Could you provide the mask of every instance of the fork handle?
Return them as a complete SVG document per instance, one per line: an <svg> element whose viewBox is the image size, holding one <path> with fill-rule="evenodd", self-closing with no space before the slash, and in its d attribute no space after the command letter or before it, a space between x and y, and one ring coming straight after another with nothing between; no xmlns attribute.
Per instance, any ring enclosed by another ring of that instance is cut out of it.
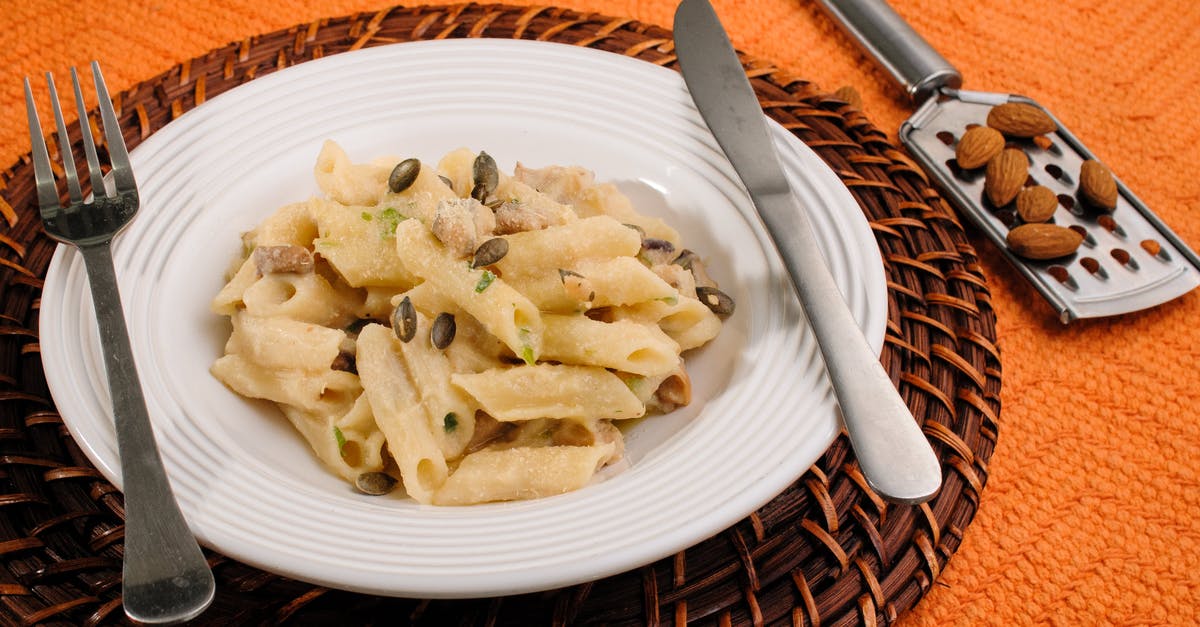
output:
<svg viewBox="0 0 1200 627"><path fill-rule="evenodd" d="M93 298L112 402L125 500L125 527L122 593L126 613L137 621L154 624L168 624L185 621L199 615L212 601L215 590L214 578L198 545L179 509L169 484L155 440L133 357L116 279L110 241L80 248L85 264Z"/></svg>

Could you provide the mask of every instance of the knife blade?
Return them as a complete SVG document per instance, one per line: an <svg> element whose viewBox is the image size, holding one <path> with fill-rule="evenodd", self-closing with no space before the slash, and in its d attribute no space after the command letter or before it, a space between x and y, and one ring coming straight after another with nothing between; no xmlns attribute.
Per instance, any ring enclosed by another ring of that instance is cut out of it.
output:
<svg viewBox="0 0 1200 627"><path fill-rule="evenodd" d="M932 448L848 309L818 247L807 213L796 201L781 164L764 115L740 61L712 6L705 0L682 0L674 17L675 48L682 76L700 113L744 185L787 270L821 352L852 445L865 479L879 495L894 502L911 504L927 501L935 495L941 484L941 468Z"/></svg>

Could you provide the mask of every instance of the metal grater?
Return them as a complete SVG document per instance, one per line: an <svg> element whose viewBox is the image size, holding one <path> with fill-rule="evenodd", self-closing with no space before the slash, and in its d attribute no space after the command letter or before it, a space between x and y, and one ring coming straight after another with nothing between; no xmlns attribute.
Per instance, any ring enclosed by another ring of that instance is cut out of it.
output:
<svg viewBox="0 0 1200 627"><path fill-rule="evenodd" d="M961 90L961 75L881 0L819 0L825 8L865 50L881 62L920 107L900 128L899 139L933 178L947 197L996 244L1013 266L1025 276L1052 305L1063 323L1076 319L1115 315L1149 308L1182 295L1200 285L1200 258L1118 179L1119 196L1116 209L1110 213L1090 209L1077 195L1078 177L1082 161L1097 158L1049 111L1024 96ZM1009 140L1009 146L1022 149L1030 159L1030 183L1042 184L1057 193L1060 202L1051 222L1077 230L1084 236L1084 242L1075 254L1050 261L1027 260L1011 253L1005 242L1006 233L1019 222L1012 205L996 208L985 197L983 168L964 172L954 159L958 139L971 126L984 125L990 108L1006 102L1021 102L1039 107L1053 118L1059 130L1046 136L1050 144L1043 148L1031 140Z"/></svg>

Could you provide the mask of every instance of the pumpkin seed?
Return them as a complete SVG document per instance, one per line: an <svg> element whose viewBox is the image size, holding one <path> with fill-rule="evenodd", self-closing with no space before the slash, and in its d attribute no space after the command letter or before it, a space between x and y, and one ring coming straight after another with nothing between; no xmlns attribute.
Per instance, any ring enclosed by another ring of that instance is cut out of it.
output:
<svg viewBox="0 0 1200 627"><path fill-rule="evenodd" d="M388 180L388 185L390 190L395 193L399 193L410 187L415 181L420 171L421 164L419 160L415 158L410 158L404 160L397 164L391 173Z"/></svg>
<svg viewBox="0 0 1200 627"><path fill-rule="evenodd" d="M448 187L453 190L454 186L453 181L447 177L443 175L438 175L439 179Z"/></svg>
<svg viewBox="0 0 1200 627"><path fill-rule="evenodd" d="M415 335L417 324L416 310L408 296L405 296L403 300L398 304L391 317L393 331L397 338L403 342L409 342Z"/></svg>
<svg viewBox="0 0 1200 627"><path fill-rule="evenodd" d="M623 225L638 232L641 238L645 238L646 234L645 230L640 226L635 224L629 223L623 223Z"/></svg>
<svg viewBox="0 0 1200 627"><path fill-rule="evenodd" d="M473 162L473 186L471 196L482 203L494 192L499 182L498 168L494 159L482 150Z"/></svg>
<svg viewBox="0 0 1200 627"><path fill-rule="evenodd" d="M507 253L509 249L509 243L505 238L490 238L482 244L476 249L472 262L472 268L477 268L492 265L501 260Z"/></svg>
<svg viewBox="0 0 1200 627"><path fill-rule="evenodd" d="M441 312L432 324L431 335L431 342L435 348L440 350L448 347L453 340L456 332L456 323L453 315L446 312Z"/></svg>
<svg viewBox="0 0 1200 627"><path fill-rule="evenodd" d="M696 287L697 298L714 313L720 316L727 316L733 313L735 308L735 304L732 298L723 292L715 288L709 287Z"/></svg>
<svg viewBox="0 0 1200 627"><path fill-rule="evenodd" d="M390 492L395 488L397 481L394 477L382 472L366 472L360 474L356 479L355 484L356 488L361 492L368 495L377 496L386 494Z"/></svg>

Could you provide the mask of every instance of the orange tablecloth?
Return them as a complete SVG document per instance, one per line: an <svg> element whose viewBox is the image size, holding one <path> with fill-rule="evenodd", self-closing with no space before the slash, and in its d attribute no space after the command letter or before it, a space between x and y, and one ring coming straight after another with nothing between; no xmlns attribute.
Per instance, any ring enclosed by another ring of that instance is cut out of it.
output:
<svg viewBox="0 0 1200 627"><path fill-rule="evenodd" d="M989 243L978 240L997 312L1004 367L1000 437L980 510L961 547L926 598L905 619L903 624L1194 624L1200 617L1200 432L1195 412L1200 406L1200 327L1200 292L1152 310L1116 319L1060 325L1035 291L1007 267ZM894 7L964 73L968 89L1022 92L1050 108L1195 249L1200 246L1200 121L1200 4L1192 0L1063 0L1053 3L1000 0L894 0ZM29 149L20 78L49 70L66 77L68 67L99 58L114 93L224 43L323 17L390 6L396 0L277 0L251 4L236 0L5 0L0 7L0 165L7 165ZM910 111L884 73L859 52L809 0L715 0L737 47L831 90L848 83L863 93L866 113L882 128L894 131ZM554 0L554 4L670 26L675 0Z"/></svg>

